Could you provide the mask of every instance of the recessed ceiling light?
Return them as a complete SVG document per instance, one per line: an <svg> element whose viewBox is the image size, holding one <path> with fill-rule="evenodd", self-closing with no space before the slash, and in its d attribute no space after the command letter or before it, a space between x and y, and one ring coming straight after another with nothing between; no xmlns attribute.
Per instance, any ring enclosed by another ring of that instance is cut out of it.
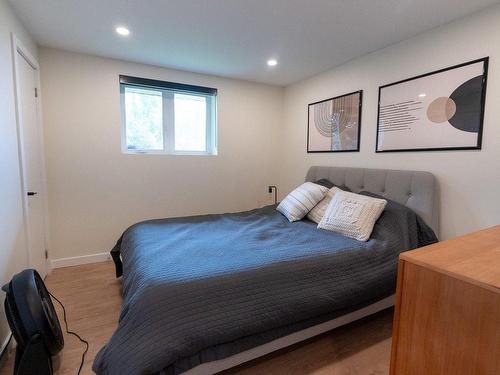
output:
<svg viewBox="0 0 500 375"><path fill-rule="evenodd" d="M128 36L130 33L129 29L125 28L127 27L120 26L118 27L116 27L115 31L120 35L124 36Z"/></svg>
<svg viewBox="0 0 500 375"><path fill-rule="evenodd" d="M267 61L267 65L271 67L273 67L277 65L278 63L276 59L271 59Z"/></svg>
<svg viewBox="0 0 500 375"><path fill-rule="evenodd" d="M422 93L418 95L420 98L426 97L426 94L424 93Z"/></svg>

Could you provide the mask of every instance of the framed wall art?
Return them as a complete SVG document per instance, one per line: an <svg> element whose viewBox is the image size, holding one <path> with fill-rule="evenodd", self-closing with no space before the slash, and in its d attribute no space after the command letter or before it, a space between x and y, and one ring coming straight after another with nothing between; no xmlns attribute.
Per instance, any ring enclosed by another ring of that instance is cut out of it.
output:
<svg viewBox="0 0 500 375"><path fill-rule="evenodd" d="M376 152L407 151L427 151L481 149L488 63L488 57L469 62L383 86L379 87L379 100L377 130Z"/></svg>
<svg viewBox="0 0 500 375"><path fill-rule="evenodd" d="M359 151L360 141L361 115L362 103L362 90L309 104L308 108L307 153L328 152L342 152Z"/></svg>

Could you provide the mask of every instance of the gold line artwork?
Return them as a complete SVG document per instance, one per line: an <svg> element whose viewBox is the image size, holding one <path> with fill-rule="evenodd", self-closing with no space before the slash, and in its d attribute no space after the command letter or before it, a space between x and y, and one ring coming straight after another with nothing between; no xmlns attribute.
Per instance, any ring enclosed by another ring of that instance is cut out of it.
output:
<svg viewBox="0 0 500 375"><path fill-rule="evenodd" d="M336 151L357 150L358 144L359 122L360 98L360 92L351 94L317 103L311 105L310 112L309 137L309 151Z"/></svg>

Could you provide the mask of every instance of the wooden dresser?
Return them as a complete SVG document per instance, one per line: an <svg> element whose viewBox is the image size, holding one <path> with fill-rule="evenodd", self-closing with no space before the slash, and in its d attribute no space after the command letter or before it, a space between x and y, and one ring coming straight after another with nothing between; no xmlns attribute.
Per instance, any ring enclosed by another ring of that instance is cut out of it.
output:
<svg viewBox="0 0 500 375"><path fill-rule="evenodd" d="M500 375L500 225L492 228L484 230L405 253L400 256L394 324L390 375Z"/></svg>

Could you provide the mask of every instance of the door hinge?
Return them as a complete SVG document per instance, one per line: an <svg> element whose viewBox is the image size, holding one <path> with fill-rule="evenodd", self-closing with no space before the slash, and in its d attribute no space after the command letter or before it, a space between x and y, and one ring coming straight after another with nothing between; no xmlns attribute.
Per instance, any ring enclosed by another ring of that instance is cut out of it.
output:
<svg viewBox="0 0 500 375"><path fill-rule="evenodd" d="M38 95L38 92L36 86L34 90L35 92L35 96L37 99Z"/></svg>
<svg viewBox="0 0 500 375"><path fill-rule="evenodd" d="M48 250L45 250L45 259L48 259Z"/></svg>

